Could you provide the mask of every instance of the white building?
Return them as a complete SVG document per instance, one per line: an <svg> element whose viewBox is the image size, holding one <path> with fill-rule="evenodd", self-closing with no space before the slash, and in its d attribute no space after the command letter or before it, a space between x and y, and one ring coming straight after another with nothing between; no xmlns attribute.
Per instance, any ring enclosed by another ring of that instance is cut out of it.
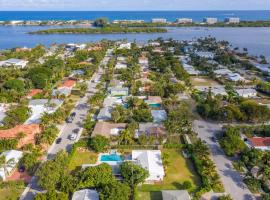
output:
<svg viewBox="0 0 270 200"><path fill-rule="evenodd" d="M166 23L167 21L167 19L163 18L154 18L150 21L152 21L152 23Z"/></svg>
<svg viewBox="0 0 270 200"><path fill-rule="evenodd" d="M132 160L143 168L147 170L149 172L149 176L146 180L147 184L148 183L159 181L162 181L165 175L164 169L162 161L161 152L160 150L133 150L132 153Z"/></svg>
<svg viewBox="0 0 270 200"><path fill-rule="evenodd" d="M86 189L82 189L84 190L80 190L75 192L74 193L72 197L72 200L99 200L99 195L97 191L96 190Z"/></svg>
<svg viewBox="0 0 270 200"><path fill-rule="evenodd" d="M185 63L182 63L184 69L186 70L189 75L194 75L195 76L200 74L200 71L199 71L194 68L195 67Z"/></svg>
<svg viewBox="0 0 270 200"><path fill-rule="evenodd" d="M131 43L121 43L118 48L119 49L131 49Z"/></svg>
<svg viewBox="0 0 270 200"><path fill-rule="evenodd" d="M194 21L190 18L178 18L176 21L176 23L183 24L191 23Z"/></svg>
<svg viewBox="0 0 270 200"><path fill-rule="evenodd" d="M214 59L215 54L211 52L203 51L198 51L194 53L196 54L196 55L202 58L210 59Z"/></svg>
<svg viewBox="0 0 270 200"><path fill-rule="evenodd" d="M0 177L4 180L6 180L7 177L14 169L23 155L23 152L15 150L10 150L2 153L1 156L4 156L6 161L7 164L8 162L8 166L4 169L4 167L0 168Z"/></svg>
<svg viewBox="0 0 270 200"><path fill-rule="evenodd" d="M236 23L240 23L240 18L232 17L228 18L225 18L225 22L231 24Z"/></svg>
<svg viewBox="0 0 270 200"><path fill-rule="evenodd" d="M115 64L115 69L126 69L127 68L127 64L122 62L117 62L116 66Z"/></svg>
<svg viewBox="0 0 270 200"><path fill-rule="evenodd" d="M28 62L29 61L27 61L20 59L11 58L11 59L6 60L4 61L0 61L0 67L8 67L13 66L17 68L25 68Z"/></svg>
<svg viewBox="0 0 270 200"><path fill-rule="evenodd" d="M214 24L218 22L217 18L204 18L203 22L204 21L206 23L212 25L210 24Z"/></svg>
<svg viewBox="0 0 270 200"><path fill-rule="evenodd" d="M237 89L236 91L239 96L246 98L252 98L257 97L257 91L254 89L249 88L247 89Z"/></svg>

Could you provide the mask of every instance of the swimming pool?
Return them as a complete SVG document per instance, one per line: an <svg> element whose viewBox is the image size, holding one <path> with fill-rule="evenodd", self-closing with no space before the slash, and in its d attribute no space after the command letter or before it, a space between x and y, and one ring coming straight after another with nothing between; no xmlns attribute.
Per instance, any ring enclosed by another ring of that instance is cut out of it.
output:
<svg viewBox="0 0 270 200"><path fill-rule="evenodd" d="M121 157L119 156L121 155L115 154L110 154L108 155L101 155L100 160L100 161L105 162L116 161L120 162L118 161L123 161Z"/></svg>
<svg viewBox="0 0 270 200"><path fill-rule="evenodd" d="M149 106L153 108L156 108L161 107L161 104L157 103L158 104L150 104Z"/></svg>

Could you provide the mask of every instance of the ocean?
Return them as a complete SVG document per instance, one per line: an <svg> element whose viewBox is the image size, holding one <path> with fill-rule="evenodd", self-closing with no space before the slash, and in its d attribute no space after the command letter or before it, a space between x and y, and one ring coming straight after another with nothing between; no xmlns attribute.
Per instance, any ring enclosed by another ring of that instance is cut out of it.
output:
<svg viewBox="0 0 270 200"><path fill-rule="evenodd" d="M270 10L260 11L241 11L228 10L224 11L0 11L0 21L19 20L93 20L97 18L104 17L108 18L109 20L122 19L139 19L149 21L153 18L165 18L169 21L174 21L178 18L192 18L193 20L198 22L203 20L204 17L215 17L222 21L227 17L238 17L242 20L247 20L251 21L258 20L270 20Z"/></svg>

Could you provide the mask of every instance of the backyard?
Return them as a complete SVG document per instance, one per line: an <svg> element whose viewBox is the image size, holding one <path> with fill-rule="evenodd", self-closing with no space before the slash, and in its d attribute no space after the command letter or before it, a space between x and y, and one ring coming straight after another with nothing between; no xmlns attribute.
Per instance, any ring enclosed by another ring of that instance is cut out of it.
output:
<svg viewBox="0 0 270 200"><path fill-rule="evenodd" d="M2 183L0 187L0 200L17 200L20 195L23 191L25 187L24 183L21 181L9 181L11 182Z"/></svg>
<svg viewBox="0 0 270 200"><path fill-rule="evenodd" d="M94 152L88 150L84 148L77 148L75 152L71 159L69 166L69 170L72 171L79 167L83 164L95 164L97 162L98 154Z"/></svg>
<svg viewBox="0 0 270 200"><path fill-rule="evenodd" d="M191 82L193 86L204 86L211 87L220 85L219 83L214 80L211 79L206 77L191 77Z"/></svg>
<svg viewBox="0 0 270 200"><path fill-rule="evenodd" d="M165 149L161 152L169 154L169 156L168 160L169 164L167 167L166 172L165 170L166 175L162 183L160 183L152 185L146 185L146 184L138 187L138 192L137 199L152 200L157 200L162 199L161 193L160 190L175 190L182 189L182 185L181 184L185 181L189 181L191 182L193 186L191 190L196 188L199 186L200 182L199 177L197 176L191 161L184 158L181 153L181 150L177 149Z"/></svg>

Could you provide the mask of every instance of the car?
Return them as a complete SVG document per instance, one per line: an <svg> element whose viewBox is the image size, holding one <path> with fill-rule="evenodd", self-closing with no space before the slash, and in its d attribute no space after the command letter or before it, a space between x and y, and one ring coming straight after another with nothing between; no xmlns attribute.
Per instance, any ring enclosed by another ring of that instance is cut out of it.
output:
<svg viewBox="0 0 270 200"><path fill-rule="evenodd" d="M21 173L23 173L25 170L25 166L20 166L18 171Z"/></svg>
<svg viewBox="0 0 270 200"><path fill-rule="evenodd" d="M70 135L69 138L69 139L73 141L77 139L78 135L79 134L74 133Z"/></svg>
<svg viewBox="0 0 270 200"><path fill-rule="evenodd" d="M73 134L74 133L78 134L80 130L81 129L77 128L73 130Z"/></svg>
<svg viewBox="0 0 270 200"><path fill-rule="evenodd" d="M62 138L58 138L57 137L56 144L60 144L62 140Z"/></svg>
<svg viewBox="0 0 270 200"><path fill-rule="evenodd" d="M72 113L71 114L66 120L67 123L72 123L72 122L74 119L76 115L76 113L74 112Z"/></svg>
<svg viewBox="0 0 270 200"><path fill-rule="evenodd" d="M214 142L217 142L217 138L213 136L212 138L211 136L211 140Z"/></svg>

